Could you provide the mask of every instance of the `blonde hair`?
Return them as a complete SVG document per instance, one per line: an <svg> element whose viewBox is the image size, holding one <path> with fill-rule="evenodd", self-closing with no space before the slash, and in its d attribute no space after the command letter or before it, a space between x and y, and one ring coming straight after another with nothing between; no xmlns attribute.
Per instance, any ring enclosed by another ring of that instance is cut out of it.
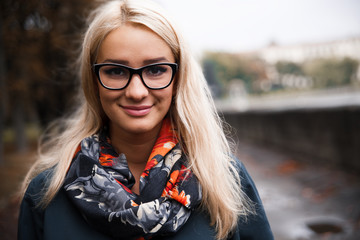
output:
<svg viewBox="0 0 360 240"><path fill-rule="evenodd" d="M30 170L23 184L23 192L33 177L48 168L55 168L49 180L41 202L43 207L48 205L62 186L67 170L71 163L75 150L82 139L96 133L105 123L107 119L101 107L98 95L98 89L92 71L91 66L96 60L99 47L108 33L126 23L143 25L159 35L170 47L179 66L179 69L175 85L176 91L175 102L168 112L175 127L176 126L181 143L186 150L192 171L198 178L202 187L202 208L207 211L216 230L218 239L224 239L232 233L240 217L246 217L251 212L251 205L242 191L240 178L231 154L231 150L223 129L222 121L217 113L206 81L199 65L191 55L187 46L175 26L159 7L147 1L131 0L112 0L101 5L90 15L88 28L83 40L82 50L79 58L81 86L83 91L79 93L80 105L72 115L61 122L61 132L51 132L45 137L47 141L42 146L43 151L39 153L39 159Z"/></svg>

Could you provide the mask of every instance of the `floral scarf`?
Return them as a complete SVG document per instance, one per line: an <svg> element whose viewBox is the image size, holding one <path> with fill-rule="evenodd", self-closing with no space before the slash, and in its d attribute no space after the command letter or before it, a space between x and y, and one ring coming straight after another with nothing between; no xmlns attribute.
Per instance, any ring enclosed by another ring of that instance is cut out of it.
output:
<svg viewBox="0 0 360 240"><path fill-rule="evenodd" d="M169 119L165 118L161 128L160 133L151 153L146 166L140 178L139 196L130 190L134 184L135 180L128 167L125 154L117 154L111 145L106 130L82 140L80 144L65 179L64 187L70 199L74 203L91 226L115 239L148 239L154 236L171 234L177 232L187 221L192 211L199 205L201 198L201 191L200 186L196 178L188 168L188 162L177 141Z"/></svg>

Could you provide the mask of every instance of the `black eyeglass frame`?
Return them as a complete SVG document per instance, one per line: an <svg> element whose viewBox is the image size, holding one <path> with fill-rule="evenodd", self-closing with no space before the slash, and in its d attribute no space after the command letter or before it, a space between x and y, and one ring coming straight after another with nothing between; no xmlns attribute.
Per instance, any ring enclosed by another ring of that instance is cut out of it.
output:
<svg viewBox="0 0 360 240"><path fill-rule="evenodd" d="M145 87L152 90L159 90L167 88L172 82L178 69L178 64L176 63L156 63L147 65L140 68L132 68L128 66L120 64L114 63L97 63L99 64L94 64L93 63L92 68L100 83L104 88L111 90L121 90L126 88L129 84L134 74L138 74L139 75L141 80ZM172 69L172 74L171 78L169 82L166 86L159 88L153 88L148 86L145 82L142 76L142 74L143 70L149 67L156 66L158 65L166 65L171 67ZM100 76L100 68L103 66L115 66L124 68L128 70L129 70L130 75L128 80L124 87L120 88L112 88L107 86L102 83Z"/></svg>

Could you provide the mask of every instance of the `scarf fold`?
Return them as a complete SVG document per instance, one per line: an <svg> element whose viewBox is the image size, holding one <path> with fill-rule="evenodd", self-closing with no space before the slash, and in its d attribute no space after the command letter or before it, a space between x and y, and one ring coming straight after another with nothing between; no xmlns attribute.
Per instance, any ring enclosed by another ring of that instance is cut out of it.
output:
<svg viewBox="0 0 360 240"><path fill-rule="evenodd" d="M131 190L135 180L128 167L125 154L117 154L111 145L106 130L82 140L66 176L64 187L68 196L80 211L88 223L98 230L116 239L132 239L141 238L148 239L154 236L171 234L177 232L187 221L192 211L199 206L201 198L201 188L196 178L188 168L188 162L180 147L170 121L166 118L163 122L160 132L140 179L139 188L140 195L135 194Z"/></svg>

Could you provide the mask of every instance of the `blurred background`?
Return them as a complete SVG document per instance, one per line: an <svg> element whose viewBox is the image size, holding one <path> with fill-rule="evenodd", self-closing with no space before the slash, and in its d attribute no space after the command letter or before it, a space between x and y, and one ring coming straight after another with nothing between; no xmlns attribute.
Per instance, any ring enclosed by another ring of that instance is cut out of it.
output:
<svg viewBox="0 0 360 240"><path fill-rule="evenodd" d="M276 239L359 239L360 235L360 71L360 2L356 0L283 0L185 0L179 1L155 0L167 10L179 25L202 66L220 114L234 128L233 137L237 143L237 155L245 164L256 182L274 232ZM44 129L50 122L66 113L73 106L77 83L77 70L74 66L87 14L98 1L90 0L1 0L0 5L0 104L0 235L5 239L16 239L16 227L18 199L15 194L26 172L34 161L38 139Z"/></svg>

